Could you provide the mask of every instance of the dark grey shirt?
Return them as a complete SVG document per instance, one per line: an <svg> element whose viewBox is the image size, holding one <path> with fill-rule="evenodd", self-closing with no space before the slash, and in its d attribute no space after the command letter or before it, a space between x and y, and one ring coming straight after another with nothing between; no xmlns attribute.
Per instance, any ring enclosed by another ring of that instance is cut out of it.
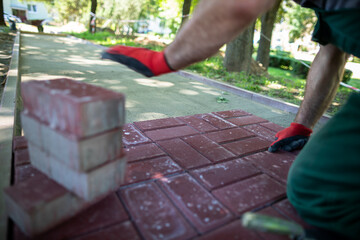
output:
<svg viewBox="0 0 360 240"><path fill-rule="evenodd" d="M331 10L350 9L360 9L360 0L293 0L302 6L305 7L310 7L310 8L314 7L326 10Z"/></svg>

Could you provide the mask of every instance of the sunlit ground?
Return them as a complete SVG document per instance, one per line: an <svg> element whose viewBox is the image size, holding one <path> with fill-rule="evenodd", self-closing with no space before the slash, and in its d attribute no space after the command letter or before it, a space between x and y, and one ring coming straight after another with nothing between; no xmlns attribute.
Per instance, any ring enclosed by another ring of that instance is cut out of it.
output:
<svg viewBox="0 0 360 240"><path fill-rule="evenodd" d="M45 25L44 28L44 33L53 33L55 34L69 32L82 32L87 31L86 27L82 24L74 22L69 22L68 24L61 26L55 26ZM24 23L17 23L17 28L22 31L34 32L38 32L38 30L36 26L31 25Z"/></svg>

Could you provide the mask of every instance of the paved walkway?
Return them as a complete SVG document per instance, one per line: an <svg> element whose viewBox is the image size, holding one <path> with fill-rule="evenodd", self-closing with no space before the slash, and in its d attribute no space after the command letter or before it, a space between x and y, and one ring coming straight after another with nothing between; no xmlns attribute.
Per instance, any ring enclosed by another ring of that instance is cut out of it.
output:
<svg viewBox="0 0 360 240"><path fill-rule="evenodd" d="M110 61L99 60L100 49L77 40L61 37L23 34L22 39L21 66L22 82L33 79L42 80L64 77L68 77L109 88L127 94L127 124L124 128L123 140L127 154L128 164L125 183L117 192L37 239L195 239L288 239L284 237L249 231L241 227L240 218L245 211L258 211L264 214L284 218L303 224L286 198L286 179L288 170L297 155L283 152L272 154L266 151L274 136L282 127L272 122L285 126L291 122L294 116L231 94L224 96L231 101L227 104L216 103L216 97L221 95L221 91L198 82L172 74L152 79L146 79L130 70ZM22 144L18 147L15 143L14 157L15 175L15 184L39 173L29 163L26 145ZM27 239L15 225L12 233L13 239Z"/></svg>
<svg viewBox="0 0 360 240"><path fill-rule="evenodd" d="M94 84L127 94L126 95L127 123L139 121L204 113L234 109L241 109L283 126L288 126L294 118L294 114L290 114L279 110L238 96L233 94L223 95L230 103L217 103L215 98L222 95L222 91L199 82L182 77L177 74L170 74L154 78L148 79L117 63L100 59L101 49L93 45L86 44L79 40L61 37L31 34L22 34L21 45L21 76L22 81L33 80L45 80L66 77Z"/></svg>
<svg viewBox="0 0 360 240"><path fill-rule="evenodd" d="M296 222L304 226L304 224L286 198L286 185L287 171L297 155L284 152L273 154L266 151L269 143L273 140L273 134L282 127L240 110L217 112L177 118L171 118L137 122L125 126L123 139L126 150L128 165L124 185L115 193L69 220L35 239L77 239L81 240L100 239L128 240L143 239L189 239L216 240L220 239L233 240L237 239L256 240L282 240L290 238L284 236L251 231L242 227L240 218L244 212L251 211ZM40 174L37 170L30 166L26 145L21 137L14 146L15 184ZM15 226L13 230L13 239L24 240L29 239Z"/></svg>

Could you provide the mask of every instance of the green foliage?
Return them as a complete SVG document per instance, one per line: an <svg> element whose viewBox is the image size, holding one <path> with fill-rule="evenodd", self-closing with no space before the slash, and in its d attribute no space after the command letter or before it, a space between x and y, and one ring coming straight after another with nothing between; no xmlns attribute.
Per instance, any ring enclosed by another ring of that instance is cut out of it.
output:
<svg viewBox="0 0 360 240"><path fill-rule="evenodd" d="M200 1L201 0L192 0L192 4L190 12L190 14L193 13L193 12L197 6Z"/></svg>
<svg viewBox="0 0 360 240"><path fill-rule="evenodd" d="M222 96L220 96L216 98L218 104L219 103L227 103L230 101L228 99Z"/></svg>
<svg viewBox="0 0 360 240"><path fill-rule="evenodd" d="M270 55L269 65L270 67L274 67L288 70L290 68L292 60L293 60L292 58L279 56L275 55Z"/></svg>
<svg viewBox="0 0 360 240"><path fill-rule="evenodd" d="M134 30L135 26L135 22L123 21L126 20L139 20L141 15L143 12L143 7L145 6L146 0L99 0L97 14L99 23L105 22L109 18L112 22L112 28L119 31L122 27L126 26L128 30L128 33L130 33L130 29Z"/></svg>
<svg viewBox="0 0 360 240"><path fill-rule="evenodd" d="M146 19L150 17L151 16L156 17L159 15L160 9L160 5L162 4L163 0L147 0L149 1L145 1L145 2L142 6L142 8L139 17L141 19Z"/></svg>
<svg viewBox="0 0 360 240"><path fill-rule="evenodd" d="M291 53L286 51L279 50L273 49L271 49L270 52L273 56L274 55L282 57L287 57L291 58L293 57Z"/></svg>
<svg viewBox="0 0 360 240"><path fill-rule="evenodd" d="M285 5L283 5L284 16L283 19L290 27L290 34L289 32L290 41L292 42L302 37L306 34L310 34L316 22L316 18L315 14L313 10L308 8L304 8L292 1L287 1Z"/></svg>
<svg viewBox="0 0 360 240"><path fill-rule="evenodd" d="M309 71L309 67L311 64L311 62L307 61L303 61L293 60L291 63L291 67L294 75L298 76L302 78L306 78Z"/></svg>
<svg viewBox="0 0 360 240"><path fill-rule="evenodd" d="M350 85L359 89L360 89L360 79L357 79L353 78L347 83Z"/></svg>
<svg viewBox="0 0 360 240"><path fill-rule="evenodd" d="M307 75L309 71L309 67L307 67L311 65L311 62L307 61L300 61L293 58L288 57L284 57L276 55L270 55L270 57L269 66L272 67L279 68L292 71L293 74L302 78L306 78ZM352 71L345 68L344 75L342 80L345 84L346 83L350 81L352 75Z"/></svg>
<svg viewBox="0 0 360 240"><path fill-rule="evenodd" d="M7 26L0 26L0 33L7 33L11 32L10 28Z"/></svg>
<svg viewBox="0 0 360 240"><path fill-rule="evenodd" d="M169 27L174 33L176 32L181 20L181 16L182 0L98 0L98 5L96 14L97 16L97 26L101 27L105 22L112 21L107 27L109 27L113 30L121 31L124 27L129 30L128 33L133 32L139 27L139 23L135 23L136 20L143 20L143 24L147 25L146 21L157 18L160 19L163 27ZM85 0L71 1L73 0L54 0L54 7L58 10L60 19L61 22L77 21L87 25L90 17L90 9L91 1Z"/></svg>
<svg viewBox="0 0 360 240"><path fill-rule="evenodd" d="M350 81L353 73L351 70L345 69L342 82L347 83Z"/></svg>
<svg viewBox="0 0 360 240"><path fill-rule="evenodd" d="M95 42L96 43L100 44L100 42L107 41L108 38L110 38L110 39L114 37L114 35L108 32L97 32L94 34L91 33L87 31L86 32L78 33L69 33L72 35L76 37L84 39Z"/></svg>
<svg viewBox="0 0 360 240"><path fill-rule="evenodd" d="M354 56L351 60L351 62L358 63L360 63L360 58Z"/></svg>
<svg viewBox="0 0 360 240"><path fill-rule="evenodd" d="M72 21L76 21L86 23L83 21L87 21L89 16L90 8L91 1L85 0L80 0L76 1L70 0L54 0L54 5L57 10L60 17L62 21L67 22Z"/></svg>

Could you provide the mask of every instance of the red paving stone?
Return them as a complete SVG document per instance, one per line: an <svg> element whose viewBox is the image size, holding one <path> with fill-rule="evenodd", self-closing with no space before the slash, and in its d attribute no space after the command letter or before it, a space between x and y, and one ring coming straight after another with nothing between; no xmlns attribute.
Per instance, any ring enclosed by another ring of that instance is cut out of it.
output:
<svg viewBox="0 0 360 240"><path fill-rule="evenodd" d="M25 165L17 166L15 169L15 183L18 183L23 181L40 173L40 172L29 164Z"/></svg>
<svg viewBox="0 0 360 240"><path fill-rule="evenodd" d="M292 163L294 159L293 155L289 153L283 152L274 153L266 152L263 152L255 154L246 157L243 159L253 164L262 171L273 177L278 180L283 182L286 183L287 179L288 172Z"/></svg>
<svg viewBox="0 0 360 240"><path fill-rule="evenodd" d="M271 122L265 122L267 123L262 123L258 124L260 125L267 128L272 131L276 132L280 131L284 129L284 127L283 127Z"/></svg>
<svg viewBox="0 0 360 240"><path fill-rule="evenodd" d="M30 163L29 153L27 149L28 148L22 148L20 149L16 149L18 150L14 151L14 165L16 166L25 165Z"/></svg>
<svg viewBox="0 0 360 240"><path fill-rule="evenodd" d="M166 155L157 145L153 143L148 143L150 144L147 144L131 146L125 149L125 151L128 163L145 159L147 159L161 156Z"/></svg>
<svg viewBox="0 0 360 240"><path fill-rule="evenodd" d="M222 161L230 158L235 157L235 155L220 145L216 143L202 135L195 135L197 136L193 136L184 138L184 141L188 143L189 144L206 157L213 162Z"/></svg>
<svg viewBox="0 0 360 240"><path fill-rule="evenodd" d="M129 188L120 191L120 195L134 220L135 225L136 225L145 239L187 239L196 236L196 232L180 213L178 209L174 206L170 200L155 183L149 183L147 184L142 184Z"/></svg>
<svg viewBox="0 0 360 240"><path fill-rule="evenodd" d="M125 108L124 104L125 98L123 94L114 92L107 89L85 83L81 81L76 81L64 78L48 81L29 81L21 83L23 103L24 108L31 116L42 119L42 121L63 132L74 134L79 138L94 135L101 132L106 131L124 124L124 116Z"/></svg>
<svg viewBox="0 0 360 240"><path fill-rule="evenodd" d="M18 149L27 148L27 142L26 138L25 138L21 136L15 136L13 142L13 150L16 151Z"/></svg>
<svg viewBox="0 0 360 240"><path fill-rule="evenodd" d="M244 138L250 137L254 137L256 135L244 129L240 128L233 128L231 129L223 130L205 134L204 136L205 136L214 141L218 143L222 143L227 142L238 140Z"/></svg>
<svg viewBox="0 0 360 240"><path fill-rule="evenodd" d="M127 124L124 126L123 133L123 141L124 145L133 145L143 143L147 143L151 142L150 139L149 139L145 136L137 129L135 127L133 124Z"/></svg>
<svg viewBox="0 0 360 240"><path fill-rule="evenodd" d="M42 236L42 239L51 239L55 240L60 239L66 239L84 234L110 226L127 220L129 217L119 199L115 193L111 194L103 200L84 211L76 216L70 220L51 230Z"/></svg>
<svg viewBox="0 0 360 240"><path fill-rule="evenodd" d="M153 120L138 122L134 122L134 125L138 127L139 129L143 131L147 131L162 128L166 128L178 126L185 125L184 123L174 118L166 118L164 119Z"/></svg>
<svg viewBox="0 0 360 240"><path fill-rule="evenodd" d="M227 120L230 122L237 125L238 126L243 126L258 123L267 122L267 120L261 118L253 115L251 116L246 116L234 118Z"/></svg>
<svg viewBox="0 0 360 240"><path fill-rule="evenodd" d="M240 215L245 212L263 206L267 203L280 199L285 196L285 186L277 182L266 175L262 174L233 184L219 189L214 190L213 193L221 202L235 213L235 214Z"/></svg>
<svg viewBox="0 0 360 240"><path fill-rule="evenodd" d="M45 240L52 239L50 240L72 239L75 237L79 236L96 231L101 231L106 228L113 225L126 221L129 217L119 199L115 193L113 193L101 201L95 204L89 208L83 211L76 216L54 228L39 236L32 238L38 240ZM32 239L27 237L16 227L14 230L14 239Z"/></svg>
<svg viewBox="0 0 360 240"><path fill-rule="evenodd" d="M199 133L192 128L188 126L177 126L179 127L174 127L162 129L160 129L148 131L145 134L151 139L155 141L163 140L192 135Z"/></svg>
<svg viewBox="0 0 360 240"><path fill-rule="evenodd" d="M274 132L265 127L258 125L247 125L249 126L244 126L244 130L245 129L267 140L272 142L275 141L275 136Z"/></svg>
<svg viewBox="0 0 360 240"><path fill-rule="evenodd" d="M266 235L243 228L240 219L243 212L258 210L272 216L282 216L296 222L304 224L286 198L286 180L287 172L296 155L291 153L268 153L267 148L271 142L270 138L282 127L240 110L233 110L198 115L138 122L125 125L123 131L123 140L128 159L126 181L115 194L94 205L71 219L35 239L203 239L283 239L278 236ZM25 162L17 160L14 179L16 183L36 175L37 171ZM14 226L12 239L28 239ZM25 149L25 144L14 152ZM22 137L16 140L26 142Z"/></svg>
<svg viewBox="0 0 360 240"><path fill-rule="evenodd" d="M180 209L183 214L189 219L199 232L203 233L223 224L230 221L233 217L232 213L227 209L197 182L193 178L186 174L172 177L164 181L160 181L161 186L162 186L167 194Z"/></svg>
<svg viewBox="0 0 360 240"><path fill-rule="evenodd" d="M125 180L126 184L140 182L146 180L160 178L164 176L182 171L182 169L172 160L168 157L161 157L153 159L139 162L137 162L128 164L127 169Z"/></svg>
<svg viewBox="0 0 360 240"><path fill-rule="evenodd" d="M243 116L250 115L250 114L242 110L235 109L235 110L222 111L218 112L215 112L213 113L221 117L226 119L229 118L238 117Z"/></svg>
<svg viewBox="0 0 360 240"><path fill-rule="evenodd" d="M266 150L270 146L271 142L258 137L253 137L255 138L251 138L234 142L229 143L222 145L226 148L237 155L237 156L241 156L247 154L253 153Z"/></svg>
<svg viewBox="0 0 360 240"><path fill-rule="evenodd" d="M204 120L209 123L215 127L219 129L226 129L236 127L236 125L231 123L224 119L214 114L198 114L200 115L195 115L195 116Z"/></svg>
<svg viewBox="0 0 360 240"><path fill-rule="evenodd" d="M200 132L207 132L216 130L219 129L215 127L209 123L202 119L198 118L194 116L187 116L183 117L179 117L178 119L184 122L195 129Z"/></svg>
<svg viewBox="0 0 360 240"><path fill-rule="evenodd" d="M102 229L93 233L88 234L79 238L74 238L77 240L97 240L101 239L106 240L141 240L141 238L130 221L127 221L122 223L108 228Z"/></svg>
<svg viewBox="0 0 360 240"><path fill-rule="evenodd" d="M170 155L170 157L185 169L188 169L210 164L211 162L197 151L189 145L182 140L180 139L173 139L171 140L161 141L157 143Z"/></svg>
<svg viewBox="0 0 360 240"><path fill-rule="evenodd" d="M257 233L251 230L249 230L243 227L241 222L240 220L236 220L231 223L202 236L198 238L195 239L198 240L261 240L261 239L257 234Z"/></svg>
<svg viewBox="0 0 360 240"><path fill-rule="evenodd" d="M252 176L261 173L260 171L245 161L241 159L237 159L229 161L202 168L196 169L190 172L194 177L208 189L212 190L216 188L230 184Z"/></svg>

